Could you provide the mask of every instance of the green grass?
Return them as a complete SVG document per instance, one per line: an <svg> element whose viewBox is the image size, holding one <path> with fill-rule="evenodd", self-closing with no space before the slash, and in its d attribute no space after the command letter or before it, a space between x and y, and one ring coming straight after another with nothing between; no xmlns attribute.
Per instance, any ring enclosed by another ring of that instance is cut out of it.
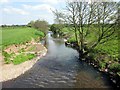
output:
<svg viewBox="0 0 120 90"><path fill-rule="evenodd" d="M93 58L95 61L98 61L99 68L103 70L107 67L106 66L109 62L110 61L113 63L109 64L109 67L108 67L111 71L116 72L117 72L117 73L120 77L120 70L119 57L120 59L119 54L119 49L118 44L119 46L119 41L120 39L118 37L118 32L120 29L119 30L115 32L115 34L110 37L113 38L113 39L102 44L98 44L97 47L96 47L92 50L93 51L89 53ZM89 30L91 30L88 36L87 36L85 41L89 44L87 45L88 47L94 44L94 41L95 43L98 37L99 32L97 31L97 27L93 27ZM74 31L72 31L67 28L63 28L62 31L62 32L70 35L70 36L68 40L68 42L73 42L77 39L75 39ZM104 52L104 58L101 58L103 54ZM86 27L84 27L85 32L86 31Z"/></svg>
<svg viewBox="0 0 120 90"><path fill-rule="evenodd" d="M118 62L114 62L116 63L112 63L110 66L110 69L114 71L119 72L120 70L120 64Z"/></svg>
<svg viewBox="0 0 120 90"><path fill-rule="evenodd" d="M119 50L118 45L118 40L117 39L113 39L113 40L107 42L103 44L98 45L96 48L96 49L100 51L108 54L112 57L116 59L118 59L119 55L119 51L117 50Z"/></svg>
<svg viewBox="0 0 120 90"><path fill-rule="evenodd" d="M1 34L0 38L1 36L0 41L0 48L1 46L3 50L2 53L5 58L4 59L6 64L12 63L16 65L26 61L29 60L30 60L35 57L35 54L25 54L21 52L24 52L24 49L22 49L18 52L20 53L19 55L15 55L15 53L8 54L8 53L4 51L5 48L10 45L17 44L23 44L27 42L32 40L33 37L35 40L39 38L39 37L43 37L45 36L44 33L33 28L27 27L5 27L1 29L0 30L0 36Z"/></svg>
<svg viewBox="0 0 120 90"><path fill-rule="evenodd" d="M7 64L11 63L11 60L10 59L12 55L7 53L8 52L4 52L4 50L2 53L4 57L5 63Z"/></svg>
<svg viewBox="0 0 120 90"><path fill-rule="evenodd" d="M99 44L95 49L101 52L107 53L108 54L114 58L118 59L119 53L118 52L119 48L118 50L118 45L119 41L118 43L118 37L116 37L112 36L115 38L103 44ZM88 47L92 45L93 45L97 38L98 34L98 32L97 32L95 27L92 27L91 32L86 38L86 42L88 42ZM70 35L71 35L68 40L68 42L73 42L77 39L75 39L74 31L70 30L69 29L65 27L65 28L62 29L62 32L66 33ZM86 30L85 26L84 29ZM117 32L116 34L118 34Z"/></svg>
<svg viewBox="0 0 120 90"><path fill-rule="evenodd" d="M20 64L28 60L30 60L34 58L36 56L33 54L21 54L19 55L18 55L14 58L13 63L15 65Z"/></svg>
<svg viewBox="0 0 120 90"><path fill-rule="evenodd" d="M1 44L3 48L10 45L15 44L19 44L24 43L31 40L32 38L37 39L39 37L44 37L44 33L40 31L35 30L37 29L26 27L4 27L6 28L2 28L2 39L0 39L0 43L1 42L3 43Z"/></svg>

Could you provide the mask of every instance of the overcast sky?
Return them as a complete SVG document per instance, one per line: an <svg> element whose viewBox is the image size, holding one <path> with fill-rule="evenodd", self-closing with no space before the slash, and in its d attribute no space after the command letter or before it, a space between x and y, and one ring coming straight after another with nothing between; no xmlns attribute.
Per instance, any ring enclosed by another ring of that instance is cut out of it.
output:
<svg viewBox="0 0 120 90"><path fill-rule="evenodd" d="M26 24L32 20L36 20L39 19L43 20L47 20L49 23L50 24L54 23L54 16L51 10L53 10L63 8L65 7L65 0L0 0L0 25L3 24L8 24L12 25L13 24L17 24L21 25ZM120 1L118 0L113 0L116 1ZM89 0L85 0L87 1Z"/></svg>

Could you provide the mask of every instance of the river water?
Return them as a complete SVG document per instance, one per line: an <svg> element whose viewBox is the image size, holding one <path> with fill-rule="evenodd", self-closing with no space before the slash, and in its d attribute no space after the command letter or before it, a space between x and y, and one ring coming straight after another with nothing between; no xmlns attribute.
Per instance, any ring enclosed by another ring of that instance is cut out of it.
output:
<svg viewBox="0 0 120 90"><path fill-rule="evenodd" d="M47 45L48 51L47 55L39 60L38 61L33 67L33 68L28 71L24 74L15 79L13 83L12 83L10 87L13 88L109 88L111 87L109 81L108 77L100 72L96 70L91 66L86 63L79 60L79 56L76 50L69 48L64 45L64 43L63 39L58 39L52 38L50 33L48 33L47 38Z"/></svg>

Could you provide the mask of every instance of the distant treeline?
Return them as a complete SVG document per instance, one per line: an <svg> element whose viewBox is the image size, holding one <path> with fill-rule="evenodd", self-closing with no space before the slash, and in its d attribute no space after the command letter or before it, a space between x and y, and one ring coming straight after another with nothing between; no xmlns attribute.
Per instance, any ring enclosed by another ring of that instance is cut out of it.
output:
<svg viewBox="0 0 120 90"><path fill-rule="evenodd" d="M26 27L28 25L1 25L0 27Z"/></svg>

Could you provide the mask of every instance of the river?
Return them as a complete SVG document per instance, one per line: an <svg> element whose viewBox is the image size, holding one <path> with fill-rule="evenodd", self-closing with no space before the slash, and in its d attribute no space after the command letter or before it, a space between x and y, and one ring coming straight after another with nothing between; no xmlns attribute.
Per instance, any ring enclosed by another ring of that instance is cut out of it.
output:
<svg viewBox="0 0 120 90"><path fill-rule="evenodd" d="M52 37L50 33L48 33L47 38L47 44L48 52L46 56L37 61L37 62L33 67L33 68L28 71L24 74L15 79L14 82L12 82L10 87L13 88L110 88L111 86L110 82L107 76L96 70L91 66L84 62L79 60L79 55L76 50L73 49L65 46L64 43L63 39L56 39Z"/></svg>

